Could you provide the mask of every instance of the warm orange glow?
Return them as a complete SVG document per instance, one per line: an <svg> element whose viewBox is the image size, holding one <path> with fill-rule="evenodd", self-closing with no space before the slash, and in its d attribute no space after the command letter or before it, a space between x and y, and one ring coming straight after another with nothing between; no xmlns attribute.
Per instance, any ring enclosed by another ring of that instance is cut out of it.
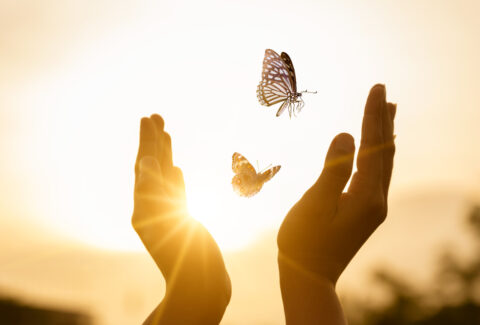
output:
<svg viewBox="0 0 480 325"><path fill-rule="evenodd" d="M91 0L76 3L54 0L45 2L29 1L0 1L0 216L0 247L0 286L35 300L84 307L104 317L98 324L138 324L160 298L163 288L160 277L132 226L134 168L140 118L158 111L165 119L165 130L171 134L174 163L184 171L189 212L210 231L227 257L235 289L232 303L225 317L225 324L283 323L277 280L275 235L284 216L320 173L328 145L337 132L350 132L358 145L364 103L369 87L378 82L386 83L388 99L399 104L395 127L397 151L390 195L389 216L381 232L375 233L344 275L340 285L362 292L362 282L357 280L378 263L392 264L403 274L425 274L432 262L431 252L447 240L468 251L458 216L463 213L465 201L479 198L480 80L479 1L400 1L301 1L227 2L214 0L181 2L169 1L148 2L136 1ZM297 118L275 117L277 108L260 106L255 95L265 48L288 52L295 66L299 89L317 90L318 94L305 96L305 106ZM238 151L261 166L282 165L280 172L253 198L239 198L232 190L231 156ZM254 296L258 290L266 296ZM263 305L263 311L251 307Z"/></svg>

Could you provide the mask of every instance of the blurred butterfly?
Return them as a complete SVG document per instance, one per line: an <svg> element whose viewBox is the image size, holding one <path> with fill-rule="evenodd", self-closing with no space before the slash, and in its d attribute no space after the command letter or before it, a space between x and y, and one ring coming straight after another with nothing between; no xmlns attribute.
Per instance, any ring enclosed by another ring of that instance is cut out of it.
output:
<svg viewBox="0 0 480 325"><path fill-rule="evenodd" d="M254 195L260 191L264 183L268 181L280 170L281 166L275 166L263 172L257 173L255 169L248 161L245 157L238 153L234 153L232 157L232 169L235 174L232 180L232 185L235 192L241 196L250 197Z"/></svg>
<svg viewBox="0 0 480 325"><path fill-rule="evenodd" d="M317 93L305 91L297 92L296 77L294 68L291 60L287 53L282 52L280 57L274 50L266 49L264 57L262 75L262 79L257 88L257 98L262 105L269 106L282 102L282 103L276 114L277 117L281 115L286 108L290 115L300 112L304 105L304 101L301 97L303 93Z"/></svg>

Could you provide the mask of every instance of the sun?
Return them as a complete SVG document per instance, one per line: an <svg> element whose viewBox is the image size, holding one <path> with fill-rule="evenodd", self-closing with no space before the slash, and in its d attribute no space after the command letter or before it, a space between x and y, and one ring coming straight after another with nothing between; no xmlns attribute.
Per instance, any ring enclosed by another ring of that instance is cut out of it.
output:
<svg viewBox="0 0 480 325"><path fill-rule="evenodd" d="M252 242L252 229L245 229L247 225L242 222L238 214L230 208L235 204L235 199L233 191L230 187L227 191L214 191L213 189L204 187L200 188L194 186L187 189L187 205L191 216L203 224L211 234L218 244L221 249L227 251L235 251L240 250Z"/></svg>

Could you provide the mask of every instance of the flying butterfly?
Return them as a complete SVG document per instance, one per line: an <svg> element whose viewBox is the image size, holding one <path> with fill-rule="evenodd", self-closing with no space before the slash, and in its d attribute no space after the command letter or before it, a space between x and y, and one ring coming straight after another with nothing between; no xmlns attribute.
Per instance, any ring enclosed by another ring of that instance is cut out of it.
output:
<svg viewBox="0 0 480 325"><path fill-rule="evenodd" d="M257 98L262 105L271 106L281 102L282 103L276 114L277 117L281 115L285 109L288 109L289 116L295 115L300 112L304 105L302 97L302 93L312 93L316 94L318 92L309 92L306 90L301 92L297 92L296 77L294 68L291 60L287 53L283 52L279 56L274 50L266 49L264 59L262 73L262 79L257 88Z"/></svg>
<svg viewBox="0 0 480 325"><path fill-rule="evenodd" d="M275 166L266 170L266 171L257 173L255 169L248 161L245 157L238 153L234 153L232 157L232 169L235 174L232 180L232 185L234 190L239 196L250 197L258 193L261 189L264 183L268 181L280 170L281 166Z"/></svg>

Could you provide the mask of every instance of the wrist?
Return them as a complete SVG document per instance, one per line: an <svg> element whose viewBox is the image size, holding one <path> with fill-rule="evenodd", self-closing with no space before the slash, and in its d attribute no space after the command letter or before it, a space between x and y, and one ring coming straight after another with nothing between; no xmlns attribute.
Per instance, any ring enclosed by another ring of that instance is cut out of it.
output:
<svg viewBox="0 0 480 325"><path fill-rule="evenodd" d="M316 255L308 255L304 254L301 256L298 254L294 257L279 250L278 257L278 263L280 276L286 281L292 280L293 281L299 281L315 283L322 286L332 286L335 288L337 280L345 268L339 264L334 262L330 259L323 259Z"/></svg>
<svg viewBox="0 0 480 325"><path fill-rule="evenodd" d="M285 315L287 325L294 324L336 324L342 325L346 324L344 314L336 293L335 288L336 281L329 276L322 273L315 272L284 256L279 254L278 262L279 266L280 284Z"/></svg>

